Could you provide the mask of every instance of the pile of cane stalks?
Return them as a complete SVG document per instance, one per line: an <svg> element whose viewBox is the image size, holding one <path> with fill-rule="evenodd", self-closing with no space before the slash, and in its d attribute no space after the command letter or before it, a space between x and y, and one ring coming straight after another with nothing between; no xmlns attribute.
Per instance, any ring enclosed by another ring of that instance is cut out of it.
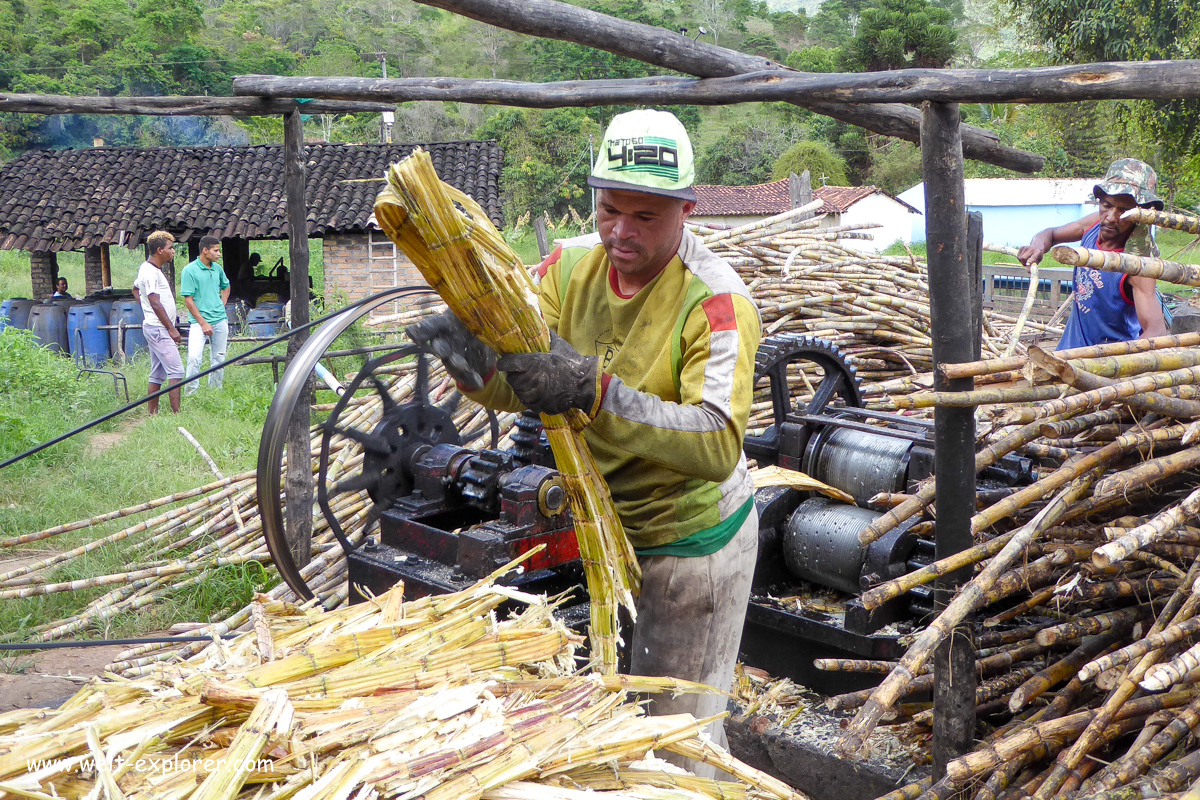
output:
<svg viewBox="0 0 1200 800"><path fill-rule="evenodd" d="M975 751L951 763L945 778L936 784L917 783L896 792L895 797L948 798L964 791L968 797L1145 797L1184 790L1200 778L1200 750L1193 749L1192 732L1200 722L1200 615L1200 490L1196 489L1200 466L1200 334L1185 334L1053 353L1030 344L1027 355L940 367L949 378L973 377L982 385L975 391L913 394L891 400L901 410L933 405L977 407L979 472L1011 452L1035 458L1038 481L981 504L970 525L977 544L968 550L866 591L860 601L873 610L958 569L973 568L973 575L936 619L913 634L900 662L821 662L818 667L886 674L878 688L831 698L829 708L855 713L837 745L844 755L858 754L878 723L927 728L933 720L929 704L911 701L932 686L931 655L954 630L971 630L978 648L976 697L980 743ZM927 511L936 496L931 482L908 495L880 495L875 502L891 509L861 534L866 543ZM929 533L933 522L917 522Z"/></svg>
<svg viewBox="0 0 1200 800"><path fill-rule="evenodd" d="M53 546L64 537L86 542L0 573L0 602L15 602L64 593L85 592L95 595L76 615L8 635L5 640L50 641L85 637L104 630L119 615L166 605L210 579L220 570L236 569L255 561L274 574L258 517L255 471L225 476L200 443L189 437L214 473L214 480L204 486L31 533L0 539L0 555L22 553L21 548ZM312 560L301 573L324 607L332 608L344 601L347 593L345 556L319 511L314 518ZM371 501L365 491L337 496L332 509L352 542L358 543ZM113 668L135 676L178 653L177 645L149 644L122 653ZM485 410L475 404L462 401L455 412L456 427L468 435L463 446L491 447ZM353 398L339 421L340 425L369 431L381 420L382 402L374 391ZM415 400L416 365L406 363L390 365L375 373L397 403ZM329 478L332 482L360 471L363 448L355 441L334 437ZM113 552L104 562L125 564L121 571L65 581L59 575L83 554ZM189 632L218 635L249 627L249 606L224 618L196 623ZM428 401L440 404L454 401L454 382L435 364L430 365ZM314 476L321 445L322 427L314 426L311 440ZM285 584L279 583L269 593L273 600L298 600ZM509 430L515 415L499 415L500 430ZM203 645L186 645L183 655L194 655ZM137 522L112 530L123 519ZM318 412L332 408L330 403L313 407Z"/></svg>
<svg viewBox="0 0 1200 800"><path fill-rule="evenodd" d="M188 660L163 666L140 679L97 678L57 709L21 709L0 714L0 790L6 797L201 800L236 797L325 799L394 797L456 800L460 798L574 800L585 797L654 800L753 799L804 800L786 785L739 762L698 734L709 721L683 715L648 717L629 692L713 691L667 678L586 675L576 671L574 652L580 641L553 617L554 603L496 586L493 577L458 593L404 603L400 586L368 602L327 612L259 596L250 607L251 630L231 641L216 641ZM719 767L730 777L722 781L700 778L653 756L673 753ZM514 600L521 610L510 617L501 611Z"/></svg>

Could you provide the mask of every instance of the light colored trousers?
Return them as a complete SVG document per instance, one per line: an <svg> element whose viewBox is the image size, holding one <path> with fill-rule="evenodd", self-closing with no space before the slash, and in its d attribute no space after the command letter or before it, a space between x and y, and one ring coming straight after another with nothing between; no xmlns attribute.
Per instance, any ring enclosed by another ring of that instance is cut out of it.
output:
<svg viewBox="0 0 1200 800"><path fill-rule="evenodd" d="M189 381L184 388L184 396L194 395L199 386L199 380L189 380L200 372L206 341L211 340L211 366L215 367L223 363L225 359L229 332L228 319L211 325L213 332L210 338L204 334L199 323L190 325L188 340L186 376ZM208 385L212 388L221 388L223 381L223 368L208 375Z"/></svg>
<svg viewBox="0 0 1200 800"><path fill-rule="evenodd" d="M668 676L709 685L730 692L749 596L758 547L758 514L753 509L732 540L716 553L701 557L647 556L640 559L643 576L631 646L631 672L636 675ZM724 695L702 694L653 694L649 713L657 715L689 713L700 719L724 712L729 699ZM666 753L655 753L703 777L716 777L716 768ZM728 748L723 723L713 723L706 730L714 744Z"/></svg>

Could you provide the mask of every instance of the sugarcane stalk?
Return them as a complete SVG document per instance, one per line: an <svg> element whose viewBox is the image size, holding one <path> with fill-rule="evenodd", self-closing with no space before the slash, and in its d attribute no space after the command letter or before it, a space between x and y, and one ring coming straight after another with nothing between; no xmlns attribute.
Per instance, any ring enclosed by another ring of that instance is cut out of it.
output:
<svg viewBox="0 0 1200 800"><path fill-rule="evenodd" d="M1014 691L1009 701L1009 708L1014 714L1019 712L1033 700L1049 691L1052 687L1075 676L1083 666L1091 661L1102 652L1116 643L1126 630L1121 628L1102 635L1086 638L1077 648L1061 659L1049 665L1026 681Z"/></svg>
<svg viewBox="0 0 1200 800"><path fill-rule="evenodd" d="M883 661L841 659L814 659L813 664L817 670L828 671L847 672L865 674L887 674L895 666L895 662Z"/></svg>
<svg viewBox="0 0 1200 800"><path fill-rule="evenodd" d="M1194 235L1200 234L1200 218L1179 212L1167 212L1149 208L1135 207L1123 213L1121 218L1138 224L1151 225L1182 231Z"/></svg>
<svg viewBox="0 0 1200 800"><path fill-rule="evenodd" d="M942 613L923 631L918 634L898 665L875 690L838 741L837 750L847 756L859 751L881 716L895 701L904 687L911 683L917 670L924 664L941 641L971 612L979 607L984 597L1002 573L1018 558L1025 548L1073 502L1091 486L1091 479L1085 478L1076 481L1065 488L1028 523L1016 532L1011 540L992 559L976 577L958 591Z"/></svg>
<svg viewBox="0 0 1200 800"><path fill-rule="evenodd" d="M1195 348L1168 348L1160 350L1116 356L1077 360L1071 365L1076 368L1101 377L1114 378L1128 377L1142 373L1168 371L1200 364L1200 355Z"/></svg>
<svg viewBox="0 0 1200 800"><path fill-rule="evenodd" d="M1103 776L1096 782L1100 789L1110 789L1129 782L1145 773L1160 759L1173 749L1180 740L1191 732L1200 722L1200 697L1179 711L1177 716L1156 735L1144 747L1132 749L1119 761L1111 765Z"/></svg>
<svg viewBox="0 0 1200 800"><path fill-rule="evenodd" d="M1096 484L1095 495L1123 495L1136 488L1161 481L1180 473L1200 466L1200 447L1193 447L1165 456L1148 460L1125 471L1106 477Z"/></svg>
<svg viewBox="0 0 1200 800"><path fill-rule="evenodd" d="M1200 331L1145 339L1138 339L1101 345L1095 345L1058 351L1055 355L1064 359L1084 359L1123 355L1166 348L1191 347L1200 344ZM1019 370L1027 363L1024 355L1002 359L987 359L979 361L950 364L939 364L937 368L949 380L983 375L1002 371Z"/></svg>
<svg viewBox="0 0 1200 800"><path fill-rule="evenodd" d="M1035 345L1028 347L1028 355L1032 364L1056 376L1067 384L1088 394L1100 398L1099 392L1106 388L1117 391L1117 383L1106 378L1077 369L1064 360L1042 350ZM1161 395L1155 392L1147 392L1143 394L1130 394L1124 398L1127 405L1169 416L1187 418L1200 416L1200 403ZM1186 367L1182 369L1197 369L1194 367Z"/></svg>
<svg viewBox="0 0 1200 800"><path fill-rule="evenodd" d="M1127 557L1134 552L1155 541L1168 531L1200 515L1200 488L1192 493L1179 504L1157 515L1145 524L1138 527L1116 540L1098 548L1092 553L1092 560L1099 567L1106 567Z"/></svg>
<svg viewBox="0 0 1200 800"><path fill-rule="evenodd" d="M972 532L977 533L987 530L1001 520L1010 517L1022 508L1067 484L1085 473L1105 466L1131 449L1158 442L1169 441L1182 434L1182 425L1145 431L1134 431L1124 435L1094 452L1084 456L1073 462L1065 464L1050 475L1016 492L972 518Z"/></svg>
<svg viewBox="0 0 1200 800"><path fill-rule="evenodd" d="M1061 753L1035 796L1040 800L1049 800L1066 782L1071 772L1093 748L1106 741L1106 728L1136 691L1139 683L1145 675L1161 658L1162 650L1152 650L1144 655L1136 664L1130 664L1118 686L1114 689L1076 742L1067 750ZM1200 597L1191 592L1192 584L1200 574L1200 559L1192 564L1185 580L1172 596L1157 617L1149 632L1156 635L1178 616L1180 620L1190 618L1200 604Z"/></svg>
<svg viewBox="0 0 1200 800"><path fill-rule="evenodd" d="M1151 257L1141 256L1115 251L1105 251L1069 245L1058 245L1051 249L1051 256L1064 265L1083 267L1121 273L1136 277L1148 277L1179 285L1200 286L1200 269L1193 265L1179 263Z"/></svg>
<svg viewBox="0 0 1200 800"><path fill-rule="evenodd" d="M1053 385L1004 388L989 388L957 392L952 391L920 392L904 397L894 397L891 401L896 409L915 409L939 407L975 407L985 405L1031 402L1055 400L1061 397L1066 390L1062 387Z"/></svg>

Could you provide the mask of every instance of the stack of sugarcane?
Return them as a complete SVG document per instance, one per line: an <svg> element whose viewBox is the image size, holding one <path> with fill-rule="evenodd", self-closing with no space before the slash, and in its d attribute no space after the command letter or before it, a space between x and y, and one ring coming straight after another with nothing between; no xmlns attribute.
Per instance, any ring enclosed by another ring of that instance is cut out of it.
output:
<svg viewBox="0 0 1200 800"><path fill-rule="evenodd" d="M908 798L1063 796L1139 797L1185 789L1200 778L1200 755L1191 736L1200 720L1200 624L1200 491L1195 491L1200 464L1200 333L1051 353L1030 345L1027 355L940 367L950 377L976 377L1026 385L893 398L896 408L991 405L975 462L979 472L1012 452L1036 458L1038 479L1034 485L978 494L981 503L972 523L976 547L870 589L860 597L866 609L875 609L956 570L971 568L975 573L931 623L910 633L907 653L897 662L822 661L819 668L881 673L886 676L876 689L830 698L830 708L854 713L838 745L844 755L858 754L878 724L928 727L932 710L912 696L932 687L931 655L955 628L972 626L979 651L976 697L980 744L975 751L953 762L942 782L904 788ZM889 510L859 537L867 543L928 510L935 498L932 482L907 495L880 496L876 502ZM926 535L936 524L933 520L917 523Z"/></svg>
<svg viewBox="0 0 1200 800"><path fill-rule="evenodd" d="M803 800L786 785L743 764L699 735L706 722L687 715L648 717L627 692L714 691L668 678L584 675L574 672L575 637L553 618L551 603L494 585L494 577L458 593L404 603L400 586L369 602L325 612L260 595L250 606L250 630L231 641L214 642L187 660L162 667L140 679L96 679L57 709L23 709L0 714L0 794L23 798L84 797L202 800L237 797L326 799L392 797L576 800L582 797L658 800L741 798ZM729 777L723 780L702 779L654 757L654 752L676 754L720 767ZM499 606L512 598L527 604L521 614L499 621Z"/></svg>
<svg viewBox="0 0 1200 800"><path fill-rule="evenodd" d="M840 241L872 238L866 231L879 225L861 224L821 228L821 217L811 217L821 201L727 231L693 227L703 243L734 266L747 284L762 314L765 336L778 332L803 332L835 342L856 361L864 381L875 382L932 369L926 265L912 256L886 256L855 250ZM998 328L1014 319L990 312L985 322L984 351L998 356L1005 342Z"/></svg>
<svg viewBox="0 0 1200 800"><path fill-rule="evenodd" d="M258 562L273 573L257 513L256 477L253 471L227 478L218 471L213 482L197 488L41 531L0 540L0 553L34 545L52 544L62 535L95 530L96 534L85 543L0 573L0 601L9 602L67 592L104 592L93 597L77 614L18 633L22 638L46 641L81 637L85 631L104 630L115 616L171 603L172 599L205 583L221 570L244 568L248 562ZM310 586L328 607L340 603L346 595L345 558L319 512L314 521L313 560L303 571ZM358 540L370 501L365 492L352 492L334 498L333 511L354 542ZM377 394L372 391L354 398L339 421L341 425L370 431L378 421L383 407ZM330 481L354 472L361 467L362 449L358 443L336 436L332 444ZM392 366L380 377L398 403L412 399L416 368L412 363ZM460 430L480 432L474 446L488 446L485 410L467 400L458 407L455 418ZM121 571L68 580L59 576L76 568L80 557L91 553L102 557L96 563L123 564ZM161 646L148 646L127 657L125 667L135 669L176 652ZM430 382L430 401L443 402L455 391L452 380L435 365ZM214 624L209 632L224 633L245 623L249 612L244 609ZM112 531L112 521L140 517L135 524ZM314 471L321 440L320 429L313 429ZM271 591L278 599L295 599L282 584ZM502 415L501 429L508 429L512 415Z"/></svg>
<svg viewBox="0 0 1200 800"><path fill-rule="evenodd" d="M439 180L427 152L420 149L388 170L388 184L376 200L375 213L381 227L413 263L466 327L498 353L548 352L551 335L540 311L534 285L523 264L491 223L486 213L470 197ZM542 421L569 499L591 602L590 633L595 664L605 675L616 671L619 605L635 615L634 597L640 588L640 568L619 519L607 486L580 433L589 421L583 411L573 410L565 415L542 415Z"/></svg>

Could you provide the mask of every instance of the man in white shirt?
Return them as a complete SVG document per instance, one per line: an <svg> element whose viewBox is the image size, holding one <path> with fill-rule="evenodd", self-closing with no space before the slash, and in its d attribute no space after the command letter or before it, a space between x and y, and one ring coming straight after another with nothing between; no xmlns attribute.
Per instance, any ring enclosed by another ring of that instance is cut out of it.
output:
<svg viewBox="0 0 1200 800"><path fill-rule="evenodd" d="M180 385L185 373L178 346L183 338L175 326L176 305L170 284L162 270L163 266L174 261L174 238L170 233L159 231L151 234L145 242L149 257L140 267L133 285L134 298L140 302L144 314L143 331L150 355L151 369L149 377L148 394L155 394L166 382L171 389L168 395L172 412L180 412ZM147 402L149 414L153 415L158 412L158 397Z"/></svg>

